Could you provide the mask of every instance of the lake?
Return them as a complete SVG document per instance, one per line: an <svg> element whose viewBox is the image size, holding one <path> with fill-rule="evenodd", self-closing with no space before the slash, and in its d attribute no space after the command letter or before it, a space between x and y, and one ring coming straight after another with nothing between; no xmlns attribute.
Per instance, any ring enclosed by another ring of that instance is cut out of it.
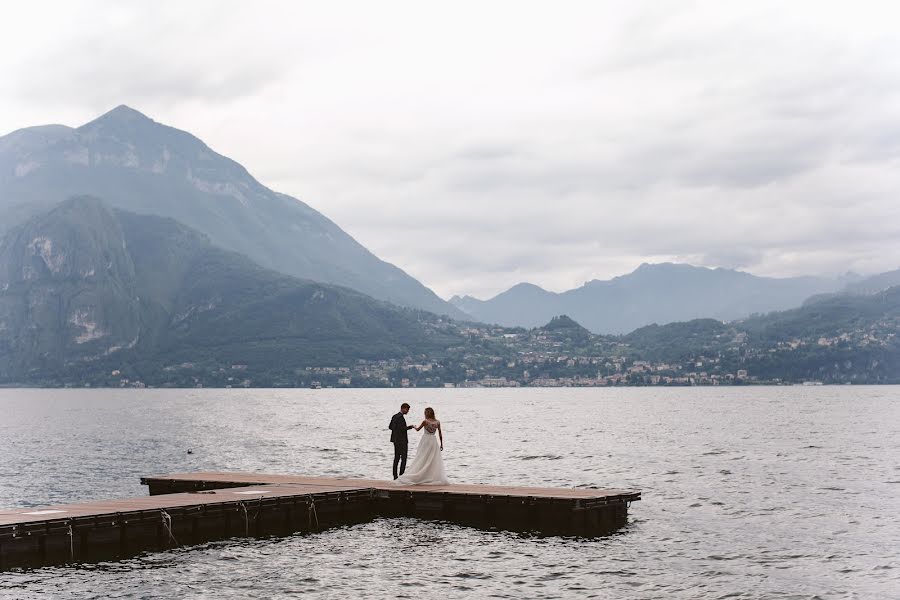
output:
<svg viewBox="0 0 900 600"><path fill-rule="evenodd" d="M389 479L392 455L387 423L402 401L411 403L410 422L431 405L443 423L447 472L453 482L569 487L586 486L641 489L644 499L630 506L628 525L611 536L595 539L542 537L410 519L383 519L313 534L264 539L222 541L115 562L0 573L0 598L245 598L328 597L418 598L430 593L442 598L900 598L900 387L820 387L384 390L0 390L0 508L27 507L147 494L138 478L167 472L233 470ZM411 431L411 455L419 435Z"/></svg>

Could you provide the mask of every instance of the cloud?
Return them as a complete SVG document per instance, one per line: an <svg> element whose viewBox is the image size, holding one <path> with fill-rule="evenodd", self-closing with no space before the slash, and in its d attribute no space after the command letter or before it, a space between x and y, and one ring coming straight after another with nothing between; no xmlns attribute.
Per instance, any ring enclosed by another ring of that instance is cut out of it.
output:
<svg viewBox="0 0 900 600"><path fill-rule="evenodd" d="M887 3L569 2L554 6L517 2L432 4L198 3L124 3L22 5L12 17L20 25L0 42L0 129L61 120L74 126L119 103L130 103L160 121L188 130L243 165L266 185L299 198L326 214L366 246L446 296L459 292L488 297L522 280L559 291L630 270L643 262L678 260L778 276L888 270L900 264L900 78L900 43L894 31L898 9Z"/></svg>
<svg viewBox="0 0 900 600"><path fill-rule="evenodd" d="M192 102L219 103L256 95L288 72L287 57L274 57L266 40L245 39L223 45L216 34L234 35L232 17L226 17L230 11L243 12L238 4L224 3L216 10L210 5L162 3L152 5L94 2L82 13L71 15L77 26L59 30L59 39L19 59L14 77L16 84L12 91L21 102L39 102L49 106L77 103L99 110L123 101L142 107L160 107Z"/></svg>

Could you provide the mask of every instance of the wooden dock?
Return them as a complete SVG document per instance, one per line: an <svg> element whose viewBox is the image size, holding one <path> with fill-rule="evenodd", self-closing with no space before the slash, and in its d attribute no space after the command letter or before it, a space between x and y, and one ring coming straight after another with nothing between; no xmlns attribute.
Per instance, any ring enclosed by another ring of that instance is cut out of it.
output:
<svg viewBox="0 0 900 600"><path fill-rule="evenodd" d="M532 488L456 484L444 486L396 486L386 481L243 473L192 473L144 477L141 482L149 486L150 496L38 508L0 510L0 569L113 559L144 552L232 537L279 535L295 532L310 532L375 518L403 516L441 520L479 527L535 532L540 534L594 536L606 534L625 525L629 503L640 499L640 492L624 490Z"/></svg>

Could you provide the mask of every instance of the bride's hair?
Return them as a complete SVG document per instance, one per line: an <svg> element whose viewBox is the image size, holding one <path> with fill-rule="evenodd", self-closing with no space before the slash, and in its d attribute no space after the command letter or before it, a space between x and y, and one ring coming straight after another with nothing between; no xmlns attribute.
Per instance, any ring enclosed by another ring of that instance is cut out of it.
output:
<svg viewBox="0 0 900 600"><path fill-rule="evenodd" d="M435 413L433 408L429 407L426 407L424 411L425 417L429 419L435 419Z"/></svg>

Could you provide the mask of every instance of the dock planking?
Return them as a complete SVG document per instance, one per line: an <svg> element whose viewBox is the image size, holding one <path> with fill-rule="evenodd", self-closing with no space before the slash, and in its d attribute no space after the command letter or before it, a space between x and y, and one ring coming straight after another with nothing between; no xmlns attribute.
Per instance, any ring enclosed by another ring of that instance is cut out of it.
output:
<svg viewBox="0 0 900 600"><path fill-rule="evenodd" d="M141 482L149 487L150 496L33 508L0 510L0 569L114 559L145 552L233 537L281 535L297 532L312 532L340 525L362 522L378 517L412 517L441 520L483 528L525 531L548 535L598 536L614 531L626 523L629 503L640 499L640 492L627 490L535 488L465 484L400 486L385 481L276 474L205 472L143 477Z"/></svg>
<svg viewBox="0 0 900 600"><path fill-rule="evenodd" d="M350 489L369 488L385 491L404 491L413 493L444 492L455 494L525 497L539 497L544 499L568 501L632 501L640 499L640 492L628 490L588 488L557 488L502 486L479 484L420 485L410 486L399 486L390 481L355 478L335 478L286 474L264 474L233 472L197 472L191 473L149 476L141 478L141 483L149 487L151 495L176 491L195 491L220 487L236 487L242 485L279 485L307 486L328 485Z"/></svg>

